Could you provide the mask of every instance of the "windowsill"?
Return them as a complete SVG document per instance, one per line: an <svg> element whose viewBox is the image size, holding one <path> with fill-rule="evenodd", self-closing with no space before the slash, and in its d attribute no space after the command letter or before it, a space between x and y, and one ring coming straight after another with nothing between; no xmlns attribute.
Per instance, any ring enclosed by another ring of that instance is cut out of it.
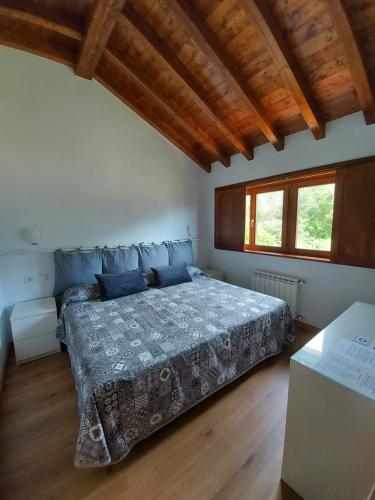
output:
<svg viewBox="0 0 375 500"><path fill-rule="evenodd" d="M320 262L331 263L333 262L331 258L326 257L322 257L302 255L286 253L266 251L256 250L252 250L244 249L245 254L246 253L252 253L264 255L269 255L278 257L282 257L303 260L316 261Z"/></svg>

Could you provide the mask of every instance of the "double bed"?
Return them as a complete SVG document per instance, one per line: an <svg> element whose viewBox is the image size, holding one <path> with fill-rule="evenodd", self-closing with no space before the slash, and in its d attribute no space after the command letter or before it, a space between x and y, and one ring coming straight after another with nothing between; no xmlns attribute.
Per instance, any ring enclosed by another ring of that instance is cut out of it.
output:
<svg viewBox="0 0 375 500"><path fill-rule="evenodd" d="M151 288L142 292L108 301L99 301L93 287L76 286L65 291L58 328L58 337L67 345L78 396L80 425L75 460L77 467L91 467L113 464L123 459L135 444L267 358L280 353L284 342L293 342L292 323L288 306L284 301L212 279L202 275L195 275L190 282L162 288Z"/></svg>

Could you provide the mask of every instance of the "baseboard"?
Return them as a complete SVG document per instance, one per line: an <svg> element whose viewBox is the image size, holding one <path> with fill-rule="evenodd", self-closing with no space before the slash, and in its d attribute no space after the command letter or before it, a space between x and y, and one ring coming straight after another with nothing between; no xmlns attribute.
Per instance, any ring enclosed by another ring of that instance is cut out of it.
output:
<svg viewBox="0 0 375 500"><path fill-rule="evenodd" d="M317 327L301 321L299 320L294 320L295 325L297 325L299 329L300 329L306 332L307 333L316 333L320 331L321 329Z"/></svg>

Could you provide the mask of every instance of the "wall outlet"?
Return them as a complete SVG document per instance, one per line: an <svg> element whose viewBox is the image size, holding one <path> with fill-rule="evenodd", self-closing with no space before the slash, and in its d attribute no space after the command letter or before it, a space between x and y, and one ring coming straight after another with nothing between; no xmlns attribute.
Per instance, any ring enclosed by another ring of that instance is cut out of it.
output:
<svg viewBox="0 0 375 500"><path fill-rule="evenodd" d="M24 282L27 284L37 283L41 282L48 281L49 278L48 273L34 273L36 274L32 274L24 276Z"/></svg>

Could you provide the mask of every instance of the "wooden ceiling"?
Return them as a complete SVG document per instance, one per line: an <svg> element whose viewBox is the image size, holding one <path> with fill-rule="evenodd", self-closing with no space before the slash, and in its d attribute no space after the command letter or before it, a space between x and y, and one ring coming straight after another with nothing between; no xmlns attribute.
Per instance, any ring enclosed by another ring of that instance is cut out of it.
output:
<svg viewBox="0 0 375 500"><path fill-rule="evenodd" d="M165 136L205 170L210 171L211 163L218 160L228 168L231 155L240 153L252 160L254 147L269 141L278 152L284 148L284 136L308 128L317 140L324 137L326 122L362 109L367 123L375 123L375 0L0 0L0 43L39 55L73 67L77 76L97 80Z"/></svg>

